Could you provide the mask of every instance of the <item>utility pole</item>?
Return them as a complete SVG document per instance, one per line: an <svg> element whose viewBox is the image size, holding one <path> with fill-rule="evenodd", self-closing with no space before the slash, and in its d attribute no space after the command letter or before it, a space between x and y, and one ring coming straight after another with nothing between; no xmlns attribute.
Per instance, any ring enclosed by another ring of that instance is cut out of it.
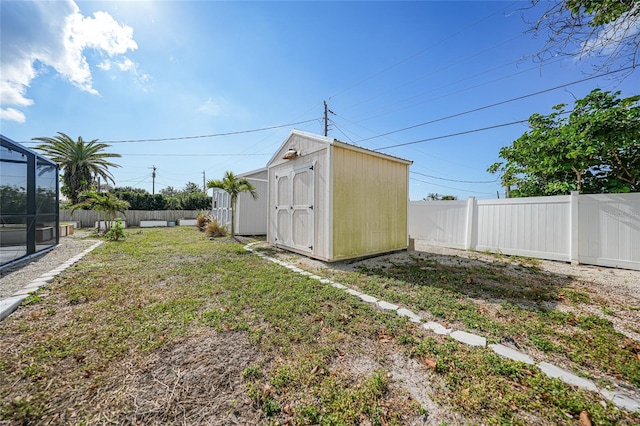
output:
<svg viewBox="0 0 640 426"><path fill-rule="evenodd" d="M152 167L152 195L155 195L155 183L156 173L156 169L155 165L153 166Z"/></svg>
<svg viewBox="0 0 640 426"><path fill-rule="evenodd" d="M207 192L206 183L205 171L202 172L203 178L203 191L206 193Z"/></svg>
<svg viewBox="0 0 640 426"><path fill-rule="evenodd" d="M326 101L327 100L323 101L324 105L324 136L326 137L328 134L328 109Z"/></svg>
<svg viewBox="0 0 640 426"><path fill-rule="evenodd" d="M334 114L335 116L335 113L329 109L328 110L327 102L325 101L323 101L324 107L324 135L325 137L328 136L328 129L329 125L328 120L328 113Z"/></svg>

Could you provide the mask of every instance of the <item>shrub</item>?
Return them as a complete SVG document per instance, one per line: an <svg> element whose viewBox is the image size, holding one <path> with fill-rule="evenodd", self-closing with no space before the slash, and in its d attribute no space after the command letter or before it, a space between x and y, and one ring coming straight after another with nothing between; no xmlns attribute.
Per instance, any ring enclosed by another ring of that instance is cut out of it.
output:
<svg viewBox="0 0 640 426"><path fill-rule="evenodd" d="M124 231L124 227L122 224L122 218L116 218L115 223L104 235L108 240L115 241L126 238L126 235Z"/></svg>
<svg viewBox="0 0 640 426"><path fill-rule="evenodd" d="M226 235L227 231L225 226L220 226L217 222L216 220L212 220L211 222L207 224L205 230L205 234L210 237L221 237Z"/></svg>
<svg viewBox="0 0 640 426"><path fill-rule="evenodd" d="M210 214L206 213L199 213L197 217L197 228L202 232L204 232L208 224L212 222L213 218Z"/></svg>

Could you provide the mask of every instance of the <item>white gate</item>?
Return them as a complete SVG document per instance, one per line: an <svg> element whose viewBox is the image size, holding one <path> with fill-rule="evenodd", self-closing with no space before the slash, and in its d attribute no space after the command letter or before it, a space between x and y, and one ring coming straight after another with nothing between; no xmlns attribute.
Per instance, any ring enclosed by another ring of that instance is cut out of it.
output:
<svg viewBox="0 0 640 426"><path fill-rule="evenodd" d="M312 164L304 166L276 176L276 222L275 239L276 243L295 248L302 251L309 252L313 251L314 239L314 216L313 212L314 188L314 172Z"/></svg>
<svg viewBox="0 0 640 426"><path fill-rule="evenodd" d="M231 204L230 195L226 192L220 189L214 189L212 199L212 215L218 224L222 226L226 226L230 231L231 221Z"/></svg>

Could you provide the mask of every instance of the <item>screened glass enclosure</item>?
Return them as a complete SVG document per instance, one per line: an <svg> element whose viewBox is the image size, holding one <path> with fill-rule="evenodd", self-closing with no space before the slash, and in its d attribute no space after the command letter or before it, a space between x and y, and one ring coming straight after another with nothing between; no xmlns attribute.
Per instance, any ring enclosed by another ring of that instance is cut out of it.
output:
<svg viewBox="0 0 640 426"><path fill-rule="evenodd" d="M58 168L57 164L0 134L1 147L0 152L0 268L22 258L50 248L59 243L58 182Z"/></svg>

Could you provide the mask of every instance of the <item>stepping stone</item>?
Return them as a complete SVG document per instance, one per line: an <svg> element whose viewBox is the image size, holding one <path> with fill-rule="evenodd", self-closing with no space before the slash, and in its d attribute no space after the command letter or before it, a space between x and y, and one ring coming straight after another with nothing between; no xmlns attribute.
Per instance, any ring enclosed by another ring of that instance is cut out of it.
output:
<svg viewBox="0 0 640 426"><path fill-rule="evenodd" d="M333 284L333 281L330 280L325 278L322 278L320 281L321 283L326 284Z"/></svg>
<svg viewBox="0 0 640 426"><path fill-rule="evenodd" d="M322 277L315 275L310 275L309 278L316 280L322 280Z"/></svg>
<svg viewBox="0 0 640 426"><path fill-rule="evenodd" d="M486 346L486 338L470 333L463 331L458 330L451 333L450 336L456 340L471 346L479 346L483 347Z"/></svg>
<svg viewBox="0 0 640 426"><path fill-rule="evenodd" d="M359 297L363 294L355 290L349 288L345 290L348 293L357 297ZM337 288L341 288L340 287L336 287L340 285L341 284L334 283L333 286Z"/></svg>
<svg viewBox="0 0 640 426"><path fill-rule="evenodd" d="M605 389L599 391L603 396L612 402L616 407L624 409L633 412L635 411L640 412L640 401L635 399L628 395L624 393L620 392L612 392Z"/></svg>
<svg viewBox="0 0 640 426"><path fill-rule="evenodd" d="M358 297L365 302L370 303L375 303L379 300L374 297L366 294L360 294Z"/></svg>
<svg viewBox="0 0 640 426"><path fill-rule="evenodd" d="M506 358L516 361L522 362L527 364L534 365L535 363L532 357L516 350L500 344L490 344L489 347L497 354Z"/></svg>
<svg viewBox="0 0 640 426"><path fill-rule="evenodd" d="M396 310L400 307L399 306L382 300L379 300L377 303L379 307L383 309L384 310Z"/></svg>
<svg viewBox="0 0 640 426"><path fill-rule="evenodd" d="M397 310L398 315L403 316L408 318L410 322L418 323L422 321L422 318L413 312L405 308L401 308Z"/></svg>
<svg viewBox="0 0 640 426"><path fill-rule="evenodd" d="M594 392L598 392L598 389L594 383L590 380L576 375L571 372L545 362L541 362L538 366L541 371L549 377L554 378L558 378L565 383L571 385L586 389Z"/></svg>
<svg viewBox="0 0 640 426"><path fill-rule="evenodd" d="M347 289L347 287L341 284L329 281L331 283L332 287L343 290L346 289Z"/></svg>
<svg viewBox="0 0 640 426"><path fill-rule="evenodd" d="M45 281L39 280L35 280L31 282L24 287L26 289L32 289L32 291L33 291L42 287L46 285L48 283Z"/></svg>
<svg viewBox="0 0 640 426"><path fill-rule="evenodd" d="M52 271L46 273L39 276L42 278L54 278L60 274L59 272L57 273L56 273Z"/></svg>
<svg viewBox="0 0 640 426"><path fill-rule="evenodd" d="M453 329L449 329L440 324L436 322L428 322L424 324L423 323L423 328L430 330L437 334L443 335L447 335L451 333Z"/></svg>
<svg viewBox="0 0 640 426"><path fill-rule="evenodd" d="M21 302L21 301L28 296L15 296L0 300L0 322L6 318L17 309Z"/></svg>
<svg viewBox="0 0 640 426"><path fill-rule="evenodd" d="M36 278L38 279L32 280L28 285L27 283L27 287L39 285L40 286L47 284L49 281L45 279L41 278Z"/></svg>
<svg viewBox="0 0 640 426"><path fill-rule="evenodd" d="M12 297L20 296L24 296L25 297L30 295L30 293L37 291L37 289L24 287L24 288L21 289L12 294Z"/></svg>

